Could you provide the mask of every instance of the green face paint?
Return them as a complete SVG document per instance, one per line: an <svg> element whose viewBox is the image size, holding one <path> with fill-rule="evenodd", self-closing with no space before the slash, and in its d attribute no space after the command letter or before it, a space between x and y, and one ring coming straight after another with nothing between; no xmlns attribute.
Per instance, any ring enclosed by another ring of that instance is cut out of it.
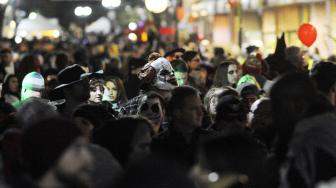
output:
<svg viewBox="0 0 336 188"><path fill-rule="evenodd" d="M175 72L175 76L178 86L186 85L188 77L188 74L185 72Z"/></svg>

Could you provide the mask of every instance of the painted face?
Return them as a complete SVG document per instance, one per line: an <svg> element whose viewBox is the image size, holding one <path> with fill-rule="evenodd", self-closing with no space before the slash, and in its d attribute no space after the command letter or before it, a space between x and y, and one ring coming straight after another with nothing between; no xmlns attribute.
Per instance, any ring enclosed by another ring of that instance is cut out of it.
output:
<svg viewBox="0 0 336 188"><path fill-rule="evenodd" d="M109 82L106 82L105 86L107 89L109 93L109 97L111 100L112 101L118 100L117 99L118 91L116 85L111 81L107 81Z"/></svg>
<svg viewBox="0 0 336 188"><path fill-rule="evenodd" d="M87 147L87 143L84 138L79 138L64 152L57 164L55 169L55 173L58 178L62 183L66 184L77 185L74 187L86 187L90 186L90 173L92 169L93 165L93 156L89 151Z"/></svg>
<svg viewBox="0 0 336 188"><path fill-rule="evenodd" d="M230 64L228 67L228 72L227 77L228 75L228 81L230 84L234 84L238 82L239 78L239 73L240 75L237 65L233 64Z"/></svg>
<svg viewBox="0 0 336 188"><path fill-rule="evenodd" d="M178 86L186 85L188 80L188 73L186 72L175 72L175 74L174 72L175 76Z"/></svg>
<svg viewBox="0 0 336 188"><path fill-rule="evenodd" d="M9 90L14 93L17 93L19 91L18 82L18 81L16 77L12 77L9 81Z"/></svg>
<svg viewBox="0 0 336 188"><path fill-rule="evenodd" d="M90 97L89 101L91 101L95 103L100 103L102 102L103 92L104 94L104 89L103 87L98 85L99 86L97 86L91 90L90 91Z"/></svg>
<svg viewBox="0 0 336 188"><path fill-rule="evenodd" d="M159 126L163 120L164 116L163 109L159 98L148 98L145 103L141 105L140 110L140 114L143 116L148 118L154 125Z"/></svg>

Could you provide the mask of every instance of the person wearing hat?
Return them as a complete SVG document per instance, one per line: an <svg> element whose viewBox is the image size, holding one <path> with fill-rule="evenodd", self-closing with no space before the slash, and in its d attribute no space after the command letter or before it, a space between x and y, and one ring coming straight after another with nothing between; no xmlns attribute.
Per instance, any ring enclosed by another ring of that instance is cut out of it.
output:
<svg viewBox="0 0 336 188"><path fill-rule="evenodd" d="M178 59L181 59L183 54L185 51L185 49L181 48L177 48L170 51L167 51L164 56L169 62L171 62Z"/></svg>
<svg viewBox="0 0 336 188"><path fill-rule="evenodd" d="M86 73L79 65L75 64L65 68L58 73L58 78L60 85L53 90L51 94L51 98L56 100L65 99L65 103L61 104L58 109L61 114L70 117L72 113L73 109L74 109L79 105L83 103L87 102L90 97L89 79L96 76L100 75L100 72L92 73Z"/></svg>
<svg viewBox="0 0 336 188"><path fill-rule="evenodd" d="M42 94L45 89L45 84L43 76L40 73L36 72L29 72L24 78L22 82L21 91L21 100L16 102L12 104L16 109L20 108L24 103L32 98L42 98Z"/></svg>
<svg viewBox="0 0 336 188"><path fill-rule="evenodd" d="M21 144L21 154L24 171L32 181L35 187L90 187L91 182L90 173L93 168L93 157L87 147L87 143L84 138L80 135L80 131L72 121L56 117L52 117L39 121L35 123L23 133Z"/></svg>

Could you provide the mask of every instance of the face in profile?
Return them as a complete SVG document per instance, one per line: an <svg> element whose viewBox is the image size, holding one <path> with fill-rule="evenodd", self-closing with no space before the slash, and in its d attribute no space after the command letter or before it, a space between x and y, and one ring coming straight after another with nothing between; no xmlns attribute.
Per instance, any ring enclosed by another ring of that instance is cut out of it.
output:
<svg viewBox="0 0 336 188"><path fill-rule="evenodd" d="M240 74L239 71L238 66L235 64L230 64L228 67L228 71L227 75L228 81L230 84L236 84L238 82Z"/></svg>
<svg viewBox="0 0 336 188"><path fill-rule="evenodd" d="M109 95L109 97L111 101L115 101L117 100L118 92L117 86L116 86L114 82L110 81L107 81L105 84L105 86Z"/></svg>

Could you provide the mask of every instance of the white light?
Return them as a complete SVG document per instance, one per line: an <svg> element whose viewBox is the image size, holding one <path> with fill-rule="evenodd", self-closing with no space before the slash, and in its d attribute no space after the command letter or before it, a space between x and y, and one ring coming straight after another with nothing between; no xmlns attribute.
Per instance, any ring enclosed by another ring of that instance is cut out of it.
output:
<svg viewBox="0 0 336 188"><path fill-rule="evenodd" d="M137 41L137 37L138 38L136 34L134 33L129 33L128 38L132 41Z"/></svg>
<svg viewBox="0 0 336 188"><path fill-rule="evenodd" d="M115 8L120 6L121 2L121 0L102 0L102 5L106 8Z"/></svg>
<svg viewBox="0 0 336 188"><path fill-rule="evenodd" d="M0 0L0 4L4 5L8 3L8 0Z"/></svg>
<svg viewBox="0 0 336 188"><path fill-rule="evenodd" d="M132 31L136 30L137 28L137 24L133 22L131 22L128 24L128 28Z"/></svg>
<svg viewBox="0 0 336 188"><path fill-rule="evenodd" d="M16 27L16 23L13 19L12 22L11 20L9 25L11 28L15 28Z"/></svg>
<svg viewBox="0 0 336 188"><path fill-rule="evenodd" d="M27 36L28 34L29 33L25 30L21 30L19 31L18 32L18 36L23 37L23 38Z"/></svg>
<svg viewBox="0 0 336 188"><path fill-rule="evenodd" d="M15 39L15 43L19 44L20 43L22 42L22 37L18 36L16 36Z"/></svg>
<svg viewBox="0 0 336 188"><path fill-rule="evenodd" d="M207 16L208 15L208 11L206 10L201 10L200 13L201 16Z"/></svg>
<svg viewBox="0 0 336 188"><path fill-rule="evenodd" d="M205 39L201 41L201 44L204 46L208 46L210 43L210 41L206 39Z"/></svg>
<svg viewBox="0 0 336 188"><path fill-rule="evenodd" d="M81 17L85 17L91 15L92 11L92 10L89 6L81 7L83 6L79 6L75 8L74 13L75 15Z"/></svg>
<svg viewBox="0 0 336 188"><path fill-rule="evenodd" d="M53 36L54 38L58 38L60 36L60 32L58 30L54 30L56 31L53 31Z"/></svg>
<svg viewBox="0 0 336 188"><path fill-rule="evenodd" d="M213 172L208 175L208 179L210 182L214 182L218 181L219 177L217 173Z"/></svg>
<svg viewBox="0 0 336 188"><path fill-rule="evenodd" d="M35 12L31 12L28 17L29 19L33 20L37 18L37 13Z"/></svg>
<svg viewBox="0 0 336 188"><path fill-rule="evenodd" d="M160 13L166 10L169 4L169 0L145 0L145 5L148 10L154 13Z"/></svg>

